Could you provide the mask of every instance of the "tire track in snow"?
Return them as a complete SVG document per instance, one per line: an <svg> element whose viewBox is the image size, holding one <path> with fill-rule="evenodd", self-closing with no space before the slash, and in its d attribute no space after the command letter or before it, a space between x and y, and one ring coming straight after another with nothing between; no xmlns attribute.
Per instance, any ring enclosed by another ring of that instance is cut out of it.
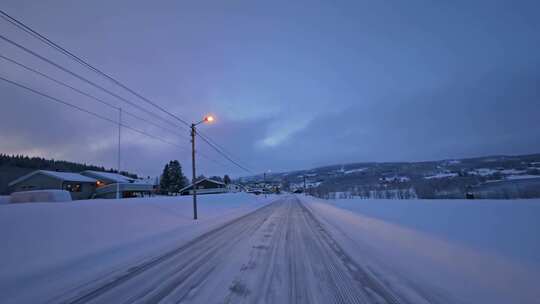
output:
<svg viewBox="0 0 540 304"><path fill-rule="evenodd" d="M170 252L111 276L93 281L89 285L54 299L51 303L297 303L410 303L396 294L370 271L362 267L344 251L312 213L294 196L286 196L277 201L205 234Z"/></svg>
<svg viewBox="0 0 540 304"><path fill-rule="evenodd" d="M256 265L256 267L244 267L240 274L235 278L235 282L241 282L250 293L237 293L232 291L227 298L227 303L391 303L409 303L396 295L387 287L360 266L351 258L343 250L307 208L295 197L288 197L285 206L275 211L265 224L263 237L259 239L260 245L254 247L247 265ZM260 247L270 248L261 252ZM273 233L268 237L269 232Z"/></svg>

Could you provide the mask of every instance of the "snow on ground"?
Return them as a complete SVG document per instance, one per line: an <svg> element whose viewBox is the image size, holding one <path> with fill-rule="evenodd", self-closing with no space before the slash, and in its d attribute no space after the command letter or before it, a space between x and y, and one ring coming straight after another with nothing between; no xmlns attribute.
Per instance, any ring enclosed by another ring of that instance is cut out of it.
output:
<svg viewBox="0 0 540 304"><path fill-rule="evenodd" d="M4 301L13 303L26 301L24 297L56 293L67 283L81 282L120 267L157 254L194 238L233 219L248 213L266 204L274 199L271 195L267 199L244 193L199 196L199 219L196 223L192 219L192 202L190 196L142 198L117 200L93 200L58 203L45 203L9 204L0 206L0 238L2 245L0 252L0 292Z"/></svg>
<svg viewBox="0 0 540 304"><path fill-rule="evenodd" d="M423 178L426 179L433 179L448 178L455 177L459 175L456 173L439 173L432 176L427 176Z"/></svg>
<svg viewBox="0 0 540 304"><path fill-rule="evenodd" d="M9 204L10 202L10 196L8 195L6 196L0 195L0 205L5 204Z"/></svg>
<svg viewBox="0 0 540 304"><path fill-rule="evenodd" d="M412 229L432 234L439 238L458 243L481 250L494 252L518 260L523 263L531 263L540 267L540 237L537 232L540 231L540 199L514 200L375 200L353 199L327 201L334 206L367 216L396 224Z"/></svg>
<svg viewBox="0 0 540 304"><path fill-rule="evenodd" d="M459 164L462 162L459 160L448 160L447 163L448 165L452 165Z"/></svg>
<svg viewBox="0 0 540 304"><path fill-rule="evenodd" d="M499 172L498 170L487 168L479 168L472 171L468 173L473 174L474 171L477 175L484 176L488 176L493 174Z"/></svg>
<svg viewBox="0 0 540 304"><path fill-rule="evenodd" d="M368 169L366 168L356 168L358 169L353 169L342 172L345 174L351 174L365 171L366 170Z"/></svg>
<svg viewBox="0 0 540 304"><path fill-rule="evenodd" d="M523 174L527 172L526 170L509 169L506 169L498 171L502 174L508 175L513 174Z"/></svg>
<svg viewBox="0 0 540 304"><path fill-rule="evenodd" d="M421 200L359 200L325 201L304 197L311 209L330 226L351 256L363 259L375 271L385 275L391 282L393 277L407 277L414 284L426 289L439 289L442 302L449 296L456 297L465 303L538 303L540 292L536 285L540 277L540 220L540 200L497 201L493 200L472 201L458 200L425 201ZM386 269L378 266L387 265Z"/></svg>
<svg viewBox="0 0 540 304"><path fill-rule="evenodd" d="M528 179L535 179L540 178L540 175L510 175L505 178L511 180Z"/></svg>

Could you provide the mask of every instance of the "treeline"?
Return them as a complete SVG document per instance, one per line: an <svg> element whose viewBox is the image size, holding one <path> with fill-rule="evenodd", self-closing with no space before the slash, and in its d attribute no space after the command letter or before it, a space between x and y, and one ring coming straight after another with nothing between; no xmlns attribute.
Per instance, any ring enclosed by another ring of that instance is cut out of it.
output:
<svg viewBox="0 0 540 304"><path fill-rule="evenodd" d="M48 159L37 157L30 157L22 155L16 155L0 154L0 167L14 167L38 170L45 170L67 172L79 172L87 170L117 173L117 170L111 169L106 169L105 167L78 163L60 160ZM122 171L119 173L134 178L138 178L138 175L123 171Z"/></svg>

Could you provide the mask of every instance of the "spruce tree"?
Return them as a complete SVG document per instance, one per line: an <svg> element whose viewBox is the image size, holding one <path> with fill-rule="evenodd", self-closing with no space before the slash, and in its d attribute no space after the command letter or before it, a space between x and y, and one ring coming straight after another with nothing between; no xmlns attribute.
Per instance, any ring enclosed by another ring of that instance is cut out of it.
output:
<svg viewBox="0 0 540 304"><path fill-rule="evenodd" d="M178 193L180 190L186 186L186 178L183 174L181 164L176 160L169 162L169 167L168 176L170 184L169 185L169 191L174 193Z"/></svg>
<svg viewBox="0 0 540 304"><path fill-rule="evenodd" d="M163 172L161 176L160 183L160 189L162 194L168 194L170 185L169 171L169 164L166 164L164 168Z"/></svg>

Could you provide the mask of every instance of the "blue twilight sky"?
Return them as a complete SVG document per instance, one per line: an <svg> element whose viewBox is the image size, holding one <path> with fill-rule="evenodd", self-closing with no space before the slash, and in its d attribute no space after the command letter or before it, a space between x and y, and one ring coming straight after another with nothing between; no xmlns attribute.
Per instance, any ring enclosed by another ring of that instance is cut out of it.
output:
<svg viewBox="0 0 540 304"><path fill-rule="evenodd" d="M412 161L500 154L540 153L540 4L536 1L151 1L46 1L2 0L2 9L184 119L193 122L209 112L216 114L217 123L200 127L239 161L256 172L289 170L332 164L369 161ZM112 166L116 163L116 127L0 81L0 152L28 154ZM187 131L177 128L183 137L127 117L125 123L186 147L182 149L124 130L122 145L122 167L141 174L157 175L166 161L176 158L188 169L190 164ZM114 119L118 116L115 111L0 59L0 75ZM142 101L74 63L1 19L1 34L146 107ZM168 125L24 53L4 41L0 41L0 53L163 125ZM234 167L223 166L227 162L200 142L200 151L216 161L200 160L201 173L208 175L230 173L236 176L248 174Z"/></svg>

